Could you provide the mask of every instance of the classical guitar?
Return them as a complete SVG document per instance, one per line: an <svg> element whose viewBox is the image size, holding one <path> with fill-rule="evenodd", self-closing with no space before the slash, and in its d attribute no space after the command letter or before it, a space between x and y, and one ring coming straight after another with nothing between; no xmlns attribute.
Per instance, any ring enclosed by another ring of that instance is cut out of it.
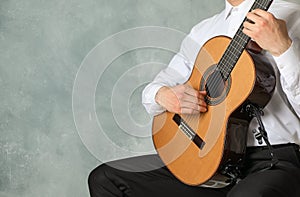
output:
<svg viewBox="0 0 300 197"><path fill-rule="evenodd" d="M245 108L250 103L262 109L267 104L271 97L275 86L275 76L273 68L268 62L264 62L261 54L245 50L250 38L242 32L243 27L242 24L232 39L224 36L215 37L206 42L202 47L197 56L192 73L187 83L191 85L195 89L208 91L206 101L208 105L208 111L197 115L176 114L168 112L163 113L154 117L153 123L152 136L155 147L162 160L168 168L179 180L189 185L200 185L204 187L224 187L239 178L240 174L240 169L243 163L243 157L245 152L248 126L252 118ZM267 10L272 2L272 0L256 0L249 11L251 11L257 8Z"/></svg>

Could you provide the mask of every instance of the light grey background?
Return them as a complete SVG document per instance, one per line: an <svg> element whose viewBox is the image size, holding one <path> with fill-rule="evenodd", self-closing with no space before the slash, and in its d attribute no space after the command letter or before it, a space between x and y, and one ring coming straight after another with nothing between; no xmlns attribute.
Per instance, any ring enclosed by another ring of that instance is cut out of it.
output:
<svg viewBox="0 0 300 197"><path fill-rule="evenodd" d="M127 155L117 150L124 149L131 152L130 156L154 152L151 140L151 119L146 113L141 104L140 93L145 84L138 86L127 99L124 106L122 91L136 82L141 83L147 81L144 76L151 77L161 68L166 65L174 53L170 50L150 48L137 49L122 54L107 66L104 73L99 78L95 91L95 109L99 123L102 127L102 131L117 149L109 149L100 143L92 152L88 141L81 140L82 130L78 131L74 119L72 105L73 88L76 77L84 59L93 48L113 34L132 28L144 26L156 26L167 27L187 34L191 27L203 19L216 13L224 7L224 0L84 0L29 0L25 1L15 0L0 0L0 141L0 197L58 197L81 197L88 196L87 177L90 171L102 162L111 159L126 157ZM118 122L124 123L129 120L128 125L142 125L146 128L141 135L128 132ZM121 78L132 71L134 75L128 78L128 83L119 83ZM141 69L131 70L142 64L146 64L146 70ZM105 159L97 155L97 151L105 154ZM122 110L125 118L122 120ZM125 117L129 113L131 118ZM129 41L135 39L131 37ZM157 62L152 64L148 62Z"/></svg>

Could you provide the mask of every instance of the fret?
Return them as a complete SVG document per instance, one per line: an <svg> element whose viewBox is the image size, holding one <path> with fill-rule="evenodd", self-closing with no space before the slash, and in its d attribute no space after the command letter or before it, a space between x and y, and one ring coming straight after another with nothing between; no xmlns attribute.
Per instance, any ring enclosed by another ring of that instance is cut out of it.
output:
<svg viewBox="0 0 300 197"><path fill-rule="evenodd" d="M263 4L259 2L256 2L255 5L259 5L255 8L262 8L266 10L267 9L266 4Z"/></svg>
<svg viewBox="0 0 300 197"><path fill-rule="evenodd" d="M217 66L217 70L222 73L221 74L224 80L227 80L245 48L250 40L251 39L247 35L242 32L243 28L243 23L242 23L238 29L237 33L235 35L232 39L229 45L225 51L225 52L221 58ZM273 0L256 0L252 6L249 12L253 10L258 8L263 10L267 10L271 4ZM246 17L242 22L246 21L247 19Z"/></svg>
<svg viewBox="0 0 300 197"><path fill-rule="evenodd" d="M231 49L235 51L232 51L229 53L233 53L233 55L234 55L237 56L241 53L244 48L244 44L236 42L236 44L233 43L230 47L229 50L230 51ZM235 52L237 54L235 55L234 52Z"/></svg>
<svg viewBox="0 0 300 197"><path fill-rule="evenodd" d="M236 42L240 44L241 45L243 44L241 42L247 43L248 41L248 36L247 36L244 34L239 33L237 34L236 35L236 40L232 41L235 42ZM238 39L241 39L239 41L235 41ZM241 31L242 33L242 30Z"/></svg>

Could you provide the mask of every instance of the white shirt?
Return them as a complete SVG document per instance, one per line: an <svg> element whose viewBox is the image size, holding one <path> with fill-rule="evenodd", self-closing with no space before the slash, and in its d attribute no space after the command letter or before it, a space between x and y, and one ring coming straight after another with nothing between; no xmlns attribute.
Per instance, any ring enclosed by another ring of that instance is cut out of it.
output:
<svg viewBox="0 0 300 197"><path fill-rule="evenodd" d="M272 98L264 109L263 122L271 144L296 143L300 145L300 52L300 5L279 0L274 0L268 11L272 13L277 18L283 19L287 22L288 32L292 40L292 45L285 53L278 57L274 57L266 52L265 55L274 66L277 76L277 84ZM234 7L226 1L226 7L222 12L212 17L205 20L194 26L188 36L183 41L180 50L172 59L167 68L161 71L150 84L145 87L142 97L142 102L149 114L154 115L164 112L164 108L155 102L155 96L158 90L163 86L173 86L185 83L189 78L193 68L195 60L199 51L205 42L216 36L224 35L232 38L236 32L255 0L246 0L238 6ZM257 122L253 119L249 125L248 140L247 142L248 146L259 146L252 133L252 130L258 127Z"/></svg>

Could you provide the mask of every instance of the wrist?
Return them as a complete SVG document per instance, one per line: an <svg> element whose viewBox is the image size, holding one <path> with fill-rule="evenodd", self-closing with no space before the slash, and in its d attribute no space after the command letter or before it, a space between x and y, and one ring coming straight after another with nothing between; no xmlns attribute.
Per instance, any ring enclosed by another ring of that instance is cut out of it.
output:
<svg viewBox="0 0 300 197"><path fill-rule="evenodd" d="M292 41L289 37L281 46L280 48L279 46L279 50L271 52L272 55L276 57L278 57L287 51L290 47L292 43Z"/></svg>
<svg viewBox="0 0 300 197"><path fill-rule="evenodd" d="M166 90L168 88L166 86L162 86L164 87L159 88L155 96L155 102L160 105L161 105L161 101L163 97L162 94L162 92Z"/></svg>

